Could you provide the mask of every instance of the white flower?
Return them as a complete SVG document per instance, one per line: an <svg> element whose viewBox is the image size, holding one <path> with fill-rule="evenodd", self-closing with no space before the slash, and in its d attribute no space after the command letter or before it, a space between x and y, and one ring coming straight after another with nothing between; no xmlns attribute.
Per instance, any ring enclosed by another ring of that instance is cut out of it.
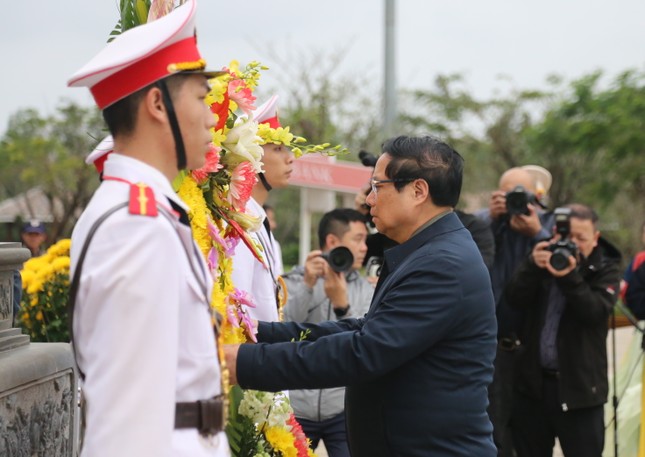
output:
<svg viewBox="0 0 645 457"><path fill-rule="evenodd" d="M251 120L244 118L239 118L237 124L226 134L226 138L221 145L229 152L224 156L222 161L235 168L240 162L247 161L251 163L256 172L262 172L262 163L263 149L260 145L261 139L257 134L258 124Z"/></svg>
<svg viewBox="0 0 645 457"><path fill-rule="evenodd" d="M248 417L252 422L258 426L268 421L268 426L280 426L284 427L293 411L291 407L288 399L283 392L273 393L250 390L245 390L243 398L240 403L239 408L239 414Z"/></svg>

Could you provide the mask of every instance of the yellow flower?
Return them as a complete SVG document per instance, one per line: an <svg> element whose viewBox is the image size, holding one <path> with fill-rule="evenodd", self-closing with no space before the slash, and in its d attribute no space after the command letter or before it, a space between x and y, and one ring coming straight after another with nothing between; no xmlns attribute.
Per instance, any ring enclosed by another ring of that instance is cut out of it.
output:
<svg viewBox="0 0 645 457"><path fill-rule="evenodd" d="M36 277L35 277L30 281L29 285L26 290L27 294L34 295L43 290L43 283L41 279ZM37 302L37 297L36 299L36 304ZM32 303L33 305L33 301L32 299Z"/></svg>
<svg viewBox="0 0 645 457"><path fill-rule="evenodd" d="M49 255L52 259L56 257L63 256L69 256L69 253L71 245L71 239L62 239L55 244L50 247L47 251L47 255Z"/></svg>
<svg viewBox="0 0 645 457"><path fill-rule="evenodd" d="M43 315L42 311L38 311L36 315L36 317L35 315L37 321L42 321L43 319Z"/></svg>
<svg viewBox="0 0 645 457"><path fill-rule="evenodd" d="M219 147L221 147L223 143L226 139L226 135L225 131L227 130L226 127L224 129L215 131L214 129L212 132L212 140L215 145Z"/></svg>
<svg viewBox="0 0 645 457"><path fill-rule="evenodd" d="M189 175L184 177L177 193L180 197L189 207L189 215L191 226L193 230L193 236L197 243L203 255L207 256L212 246L212 240L208 233L208 209L202 192L197 185L196 181Z"/></svg>
<svg viewBox="0 0 645 457"><path fill-rule="evenodd" d="M282 453L283 457L297 457L297 450L294 444L294 437L289 431L281 427L268 427L265 431L265 436L270 445L276 450Z"/></svg>
<svg viewBox="0 0 645 457"><path fill-rule="evenodd" d="M54 274L54 269L51 263L42 266L39 271L36 272L36 279L44 283L48 281Z"/></svg>
<svg viewBox="0 0 645 457"><path fill-rule="evenodd" d="M70 263L70 258L66 256L62 256L53 260L52 265L53 268L55 272L65 272L69 271Z"/></svg>
<svg viewBox="0 0 645 457"><path fill-rule="evenodd" d="M205 102L209 107L214 103L222 103L224 100L224 96L228 89L228 83L232 76L226 75L222 75L222 76L209 80L209 82L211 89L207 95Z"/></svg>
<svg viewBox="0 0 645 457"><path fill-rule="evenodd" d="M22 282L22 286L24 290L26 290L35 276L35 272L31 270L26 270L24 269L20 271Z"/></svg>

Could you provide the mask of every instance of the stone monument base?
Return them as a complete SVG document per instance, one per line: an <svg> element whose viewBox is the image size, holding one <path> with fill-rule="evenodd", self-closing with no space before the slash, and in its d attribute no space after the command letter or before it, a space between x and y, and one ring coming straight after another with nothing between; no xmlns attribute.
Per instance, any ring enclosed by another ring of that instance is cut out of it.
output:
<svg viewBox="0 0 645 457"><path fill-rule="evenodd" d="M14 457L25 456L69 457L75 454L76 436L75 426L77 419L75 375L73 370L74 362L70 346L66 343L32 343L14 350L0 352L0 442L0 456Z"/></svg>

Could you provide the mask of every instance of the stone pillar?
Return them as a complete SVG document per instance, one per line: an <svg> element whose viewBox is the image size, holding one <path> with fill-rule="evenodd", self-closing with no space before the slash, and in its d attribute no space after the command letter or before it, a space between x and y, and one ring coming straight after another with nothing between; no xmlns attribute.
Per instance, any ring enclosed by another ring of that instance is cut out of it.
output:
<svg viewBox="0 0 645 457"><path fill-rule="evenodd" d="M13 316L13 272L21 268L24 261L29 258L30 253L18 243L0 243L0 457L21 457L43 456L52 457L71 457L76 455L77 427L76 387L77 383L72 352L69 343L30 343L28 335L21 335L20 329L12 328Z"/></svg>

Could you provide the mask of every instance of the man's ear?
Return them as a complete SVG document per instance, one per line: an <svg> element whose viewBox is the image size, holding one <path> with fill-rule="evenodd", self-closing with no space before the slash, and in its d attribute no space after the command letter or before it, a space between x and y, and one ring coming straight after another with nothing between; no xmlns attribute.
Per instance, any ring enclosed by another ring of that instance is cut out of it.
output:
<svg viewBox="0 0 645 457"><path fill-rule="evenodd" d="M412 184L414 198L420 202L424 202L430 199L430 191L429 186L426 180L422 179L416 179Z"/></svg>
<svg viewBox="0 0 645 457"><path fill-rule="evenodd" d="M340 239L335 235L330 233L326 235L325 240L325 245L328 251L340 245Z"/></svg>
<svg viewBox="0 0 645 457"><path fill-rule="evenodd" d="M145 94L141 103L140 109L144 111L147 116L149 116L159 122L165 122L167 119L167 115L165 106L163 102L163 95L159 87L153 86Z"/></svg>

